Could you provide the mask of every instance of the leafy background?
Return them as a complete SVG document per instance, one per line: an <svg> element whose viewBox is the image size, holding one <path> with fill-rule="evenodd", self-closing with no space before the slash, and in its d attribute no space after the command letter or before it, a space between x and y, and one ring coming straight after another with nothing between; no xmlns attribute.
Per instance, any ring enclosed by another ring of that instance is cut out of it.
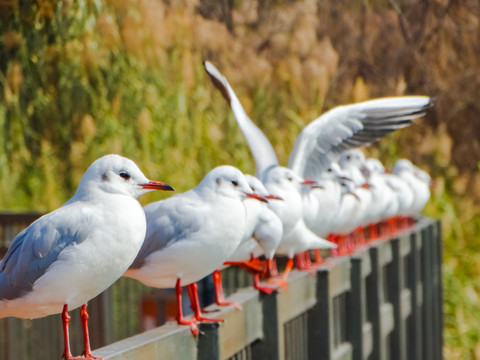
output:
<svg viewBox="0 0 480 360"><path fill-rule="evenodd" d="M477 235L480 229L479 207L480 199L480 124L478 119L480 90L480 5L478 1L430 0L313 1L309 0L185 0L181 1L141 0L7 0L0 3L0 211L51 211L71 197L82 174L93 160L106 153L119 153L136 161L149 178L167 181L181 191L194 187L212 167L223 164L232 164L249 173L255 171L252 157L229 109L204 72L201 60L209 59L226 75L248 113L271 140L282 164L286 164L295 138L305 125L326 110L337 105L383 96L410 94L426 94L436 98L435 107L412 127L392 135L367 150L370 155L379 157L388 167L398 158L408 158L431 174L436 180L432 198L424 213L442 219L445 243L444 274L445 298L445 357L449 359L480 359L480 259ZM144 203L162 198L165 194L149 194L140 199Z"/></svg>

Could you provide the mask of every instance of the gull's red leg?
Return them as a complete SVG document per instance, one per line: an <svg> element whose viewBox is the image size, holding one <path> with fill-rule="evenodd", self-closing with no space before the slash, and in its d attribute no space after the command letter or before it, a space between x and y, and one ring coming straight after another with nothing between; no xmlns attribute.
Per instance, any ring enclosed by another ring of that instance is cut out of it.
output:
<svg viewBox="0 0 480 360"><path fill-rule="evenodd" d="M346 251L346 245L345 243L346 239L345 235L341 234L339 235L337 235L338 253L338 255L342 256L345 255Z"/></svg>
<svg viewBox="0 0 480 360"><path fill-rule="evenodd" d="M397 223L395 217L391 217L388 221L389 221L390 229L390 235L393 235L397 230Z"/></svg>
<svg viewBox="0 0 480 360"><path fill-rule="evenodd" d="M276 267L276 263L274 258L272 259L266 259L265 262L266 263L263 271L259 273L260 277L262 278L278 276L278 271Z"/></svg>
<svg viewBox="0 0 480 360"><path fill-rule="evenodd" d="M176 286L175 286L177 302L177 323L181 325L188 325L190 328L194 336L197 336L199 332L198 327L198 326L195 319L192 319L188 320L184 319L182 305L182 288L180 282L180 278L177 278Z"/></svg>
<svg viewBox="0 0 480 360"><path fill-rule="evenodd" d="M377 224L375 223L371 223L369 226L369 241L375 240L379 237L377 229Z"/></svg>
<svg viewBox="0 0 480 360"><path fill-rule="evenodd" d="M253 285L254 288L258 290L267 294L271 294L274 290L275 292L275 288L268 287L260 285L260 275L261 274L257 273L253 275L254 280Z"/></svg>
<svg viewBox="0 0 480 360"><path fill-rule="evenodd" d="M271 277L278 276L279 274L277 267L276 259L274 258L270 260L270 264L268 268L269 270L269 274ZM268 263L268 260L267 261Z"/></svg>
<svg viewBox="0 0 480 360"><path fill-rule="evenodd" d="M84 342L84 347L83 354L86 359L97 360L102 360L102 358L100 357L95 356L91 353L91 349L89 337L88 326L88 322L89 316L87 312L87 307L85 303L84 305L82 305L80 314L81 318L83 334Z"/></svg>
<svg viewBox="0 0 480 360"><path fill-rule="evenodd" d="M355 237L356 239L355 229L354 232L351 233L346 236L346 254L350 254L353 253L355 246Z"/></svg>
<svg viewBox="0 0 480 360"><path fill-rule="evenodd" d="M403 229L403 216L396 216L395 218L397 230L399 230L399 231Z"/></svg>
<svg viewBox="0 0 480 360"><path fill-rule="evenodd" d="M335 257L339 255L340 250L340 246L338 237L334 234L330 233L328 236L328 240L331 242L336 244L337 246L338 247L330 250L330 255L333 257Z"/></svg>
<svg viewBox="0 0 480 360"><path fill-rule="evenodd" d="M305 258L303 254L304 253L300 253L295 255L295 264L297 269L301 270L305 270L306 268L305 262Z"/></svg>
<svg viewBox="0 0 480 360"><path fill-rule="evenodd" d="M73 357L70 350L69 337L69 328L70 316L68 313L68 306L66 303L63 308L62 315L63 334L64 336L64 352L62 356L62 358L66 359L67 360L74 358Z"/></svg>
<svg viewBox="0 0 480 360"><path fill-rule="evenodd" d="M194 313L195 319L198 321L217 322L221 322L225 321L223 319L219 319L207 318L202 316L201 310L198 297L197 288L197 283L193 283L186 286L189 294L192 309Z"/></svg>
<svg viewBox="0 0 480 360"><path fill-rule="evenodd" d="M382 219L378 224L378 234L379 238L385 236L385 221Z"/></svg>
<svg viewBox="0 0 480 360"><path fill-rule="evenodd" d="M279 279L272 278L267 281L269 283L275 283L281 285L284 289L288 289L287 288L286 280L293 267L293 258L291 257L289 257L287 264L281 278Z"/></svg>
<svg viewBox="0 0 480 360"><path fill-rule="evenodd" d="M313 265L311 261L310 252L309 250L308 250L301 254L304 256L304 260L305 268L304 270L309 272L312 276L316 276L316 271L313 267Z"/></svg>
<svg viewBox="0 0 480 360"><path fill-rule="evenodd" d="M305 264L307 268L311 268L313 266L311 261L310 252L309 250L308 250L303 253L305 260Z"/></svg>
<svg viewBox="0 0 480 360"><path fill-rule="evenodd" d="M363 227L364 226L360 226L356 228L358 244L363 245L365 245L366 241L365 240L365 231ZM357 244L355 243L354 242L354 246L353 250L355 250Z"/></svg>
<svg viewBox="0 0 480 360"><path fill-rule="evenodd" d="M389 235L391 230L390 228L390 224L388 219L384 219L383 222L383 237L385 237Z"/></svg>
<svg viewBox="0 0 480 360"><path fill-rule="evenodd" d="M69 328L70 316L68 313L68 306L66 303L63 308L62 315L62 321L64 337L64 352L62 356L65 360L85 360L85 358L81 357L74 357L71 353L70 345L69 340ZM101 358L96 358L91 356L86 359L96 359L101 360Z"/></svg>
<svg viewBox="0 0 480 360"><path fill-rule="evenodd" d="M238 266L247 271L252 272L250 271L257 272L262 271L264 267L263 261L262 261L258 259L252 259L249 261L228 261L224 262L224 265L234 266Z"/></svg>
<svg viewBox="0 0 480 360"><path fill-rule="evenodd" d="M320 265L324 263L324 259L322 257L320 249L315 249L314 251L315 261L314 265Z"/></svg>
<svg viewBox="0 0 480 360"><path fill-rule="evenodd" d="M238 309L242 309L242 306L237 302L232 302L226 301L224 295L223 290L222 279L222 275L220 270L215 270L213 273L214 284L215 292L215 301L218 306L229 306L231 305Z"/></svg>

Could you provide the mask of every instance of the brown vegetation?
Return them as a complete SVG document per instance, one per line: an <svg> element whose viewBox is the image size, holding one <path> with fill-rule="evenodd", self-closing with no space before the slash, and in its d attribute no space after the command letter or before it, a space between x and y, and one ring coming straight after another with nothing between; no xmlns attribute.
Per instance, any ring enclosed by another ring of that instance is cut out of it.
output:
<svg viewBox="0 0 480 360"><path fill-rule="evenodd" d="M453 293L446 301L447 358L480 357L479 325L480 321L480 286L470 281L480 276L478 250L474 237L480 230L480 176L478 172L480 155L480 63L480 5L479 1L431 0L314 1L310 0L186 0L182 1L134 0L77 1L39 0L23 1L10 0L0 2L0 194L2 209L53 209L70 196L86 166L101 154L115 152L132 157L154 177L157 172L181 191L192 187L211 167L229 162L247 171L253 171L253 162L244 141L223 100L211 85L202 68L202 60L209 59L228 77L246 110L272 141L281 162L285 164L296 137L303 126L331 107L375 97L408 94L424 94L436 97L436 104L426 117L410 128L393 135L367 151L391 165L398 157L406 157L432 174L438 180L427 214L442 216L446 241L445 288Z"/></svg>

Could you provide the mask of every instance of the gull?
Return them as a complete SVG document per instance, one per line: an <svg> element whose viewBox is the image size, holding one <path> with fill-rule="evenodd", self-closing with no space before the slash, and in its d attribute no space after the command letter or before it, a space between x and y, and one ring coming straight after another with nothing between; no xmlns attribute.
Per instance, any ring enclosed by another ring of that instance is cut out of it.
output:
<svg viewBox="0 0 480 360"><path fill-rule="evenodd" d="M196 282L220 268L233 253L241 242L245 229L247 216L244 201L248 197L263 201L262 197L252 192L243 173L234 167L225 165L214 168L208 173L197 187L184 193L176 195L168 199L148 204L144 208L147 221L147 229L144 243L131 267L124 275L138 280L146 285L158 288L176 288L178 314L177 319L178 324L189 325L194 335L198 334L197 321L222 321L217 319L209 319L202 316L198 300ZM184 319L182 308L181 291L186 284L195 318L188 320Z"/></svg>
<svg viewBox="0 0 480 360"><path fill-rule="evenodd" d="M338 159L338 155L343 151L348 149L367 145L379 139L392 131L409 126L415 118L421 117L432 104L432 100L426 96L403 96L377 99L356 104L340 106L333 109L320 116L305 127L297 138L289 159L288 169L282 168L278 172L289 178L295 178L289 174L294 174L300 178L316 179L334 161ZM279 167L279 163L273 148L266 137L247 115L225 77L210 62L205 61L204 66L213 83L220 91L227 101L248 144L256 165L256 175L262 180L269 191L270 190L265 182L269 177L267 173ZM284 237L288 237L295 226L290 228L284 224ZM297 204L291 204L285 199L286 206L294 208ZM284 221L293 222L291 218L279 217ZM301 220L300 228L308 228ZM300 217L304 217L303 210L300 210ZM291 191L300 191L297 188Z"/></svg>
<svg viewBox="0 0 480 360"><path fill-rule="evenodd" d="M117 155L107 155L92 163L83 176L74 196L60 208L40 218L16 236L5 256L0 263L0 318L9 317L28 318L32 319L58 313L62 314L64 338L64 352L62 357L69 360L75 358L71 355L68 333L69 316L67 311L81 306L81 315L84 338L84 346L83 355L88 359L100 359L92 355L88 335L86 303L106 289L123 274L133 261L142 244L146 229L146 221L144 212L136 197L152 190L174 190L170 185L160 182L148 180L133 161Z"/></svg>
<svg viewBox="0 0 480 360"><path fill-rule="evenodd" d="M366 158L362 151L358 149L351 149L343 152L340 156L339 164L347 172L347 176L352 180L356 188L355 192L359 199L356 210L352 215L353 217L351 223L356 236L360 238L360 243L364 242L364 236L363 227L371 222L378 211L377 204L372 201L373 197L371 186L367 181L362 171Z"/></svg>
<svg viewBox="0 0 480 360"><path fill-rule="evenodd" d="M310 229L317 235L324 238L328 237L329 241L334 242L338 241L337 237L333 234L340 221L350 220L350 214L346 218L342 218L349 207L343 203L343 197L346 192L346 185L343 184L344 181L352 181L347 176L346 172L336 162L332 162L328 168L320 174L316 181L316 185L302 188L303 210L303 217L306 225ZM319 249L315 249L315 264L318 265L324 263ZM356 203L352 201L352 211ZM332 254L337 253L333 249Z"/></svg>
<svg viewBox="0 0 480 360"><path fill-rule="evenodd" d="M276 214L268 208L267 203L252 201L244 201L246 209L247 219L244 236L240 245L228 260L233 261L241 261L248 260L253 251L256 256L265 255L266 259L272 259L279 244L282 236L282 228L280 220ZM280 197L270 194L259 179L252 175L246 174L247 183L253 192L269 200L284 201Z"/></svg>
<svg viewBox="0 0 480 360"><path fill-rule="evenodd" d="M311 249L329 249L336 248L336 245L314 234L306 225L303 219L303 203L301 194L301 190L302 185L312 185L312 181L307 181L297 175L290 169L279 166L275 166L264 172L263 182L268 192L281 198L285 201L269 202L269 208L282 220L283 230L283 236L281 241L277 248L276 253L280 255L284 255L288 256L288 260L285 271L282 278L278 282L284 287L288 275L292 268L294 255L306 252ZM307 270L309 264L304 264L300 255L297 259L301 269Z"/></svg>
<svg viewBox="0 0 480 360"><path fill-rule="evenodd" d="M275 290L274 288L262 286L260 284L260 273L262 269L261 265L253 261L253 260L264 254L266 261L266 272L271 273L273 264L272 262L276 250L282 238L283 232L282 222L278 216L264 203L253 200L246 200L245 203L247 217L244 235L240 244L225 264L230 265L239 265L254 273L254 288L269 294ZM262 182L253 175L245 174L249 186L254 192L270 201L283 201L283 199L268 193ZM214 274L216 284L221 285L221 272L217 270Z"/></svg>
<svg viewBox="0 0 480 360"><path fill-rule="evenodd" d="M415 166L408 159L400 159L394 164L393 173L406 181L410 186L414 195L413 203L407 213L408 216L412 217L418 215L424 208L430 197L430 191L431 177L424 171Z"/></svg>
<svg viewBox="0 0 480 360"><path fill-rule="evenodd" d="M303 216L306 226L316 234L321 237L327 237L331 232L331 224L333 220L337 215L337 212L340 207L342 193L340 180L347 180L346 176L337 163L332 163L325 171L321 173L315 181L317 183L309 187L302 187L303 211Z"/></svg>
<svg viewBox="0 0 480 360"><path fill-rule="evenodd" d="M359 205L360 199L356 192L357 190L354 183L349 179L341 179L339 181L341 188L340 204L336 213L336 215L332 220L329 225L331 236L328 238L340 246L332 253L336 255L344 255L345 252L352 250L351 242L352 232L355 228ZM348 248L344 248L346 244Z"/></svg>
<svg viewBox="0 0 480 360"><path fill-rule="evenodd" d="M380 229L382 229L382 225L383 221L391 218L397 214L399 206L397 196L393 188L391 187L388 178L390 176L385 174L385 168L379 160L374 158L367 158L362 168L362 171L371 187L372 195L372 202L376 204L377 211L373 215L372 223L370 225L370 237L374 239L378 236L377 228L377 224L381 224Z"/></svg>
<svg viewBox="0 0 480 360"><path fill-rule="evenodd" d="M300 189L300 184L312 184L305 180L290 169L279 166L274 150L267 138L253 123L246 114L238 99L225 78L211 63L205 61L205 67L213 82L227 100L248 143L256 164L256 174L271 194L281 197L285 201L279 202L273 202L269 206L277 215L283 223L283 237L276 253L288 255L289 257L285 274L287 276L293 264L293 255L317 247L335 247L335 245L317 236L309 230L303 221L302 204ZM283 286L286 276L281 279Z"/></svg>
<svg viewBox="0 0 480 360"><path fill-rule="evenodd" d="M398 207L397 212L395 216L399 219L402 219L410 215L410 210L415 200L415 194L408 181L397 173L386 174L387 176L389 186L394 190L397 197ZM389 220L393 226L391 226L392 230L395 231L397 227L397 222L394 217Z"/></svg>

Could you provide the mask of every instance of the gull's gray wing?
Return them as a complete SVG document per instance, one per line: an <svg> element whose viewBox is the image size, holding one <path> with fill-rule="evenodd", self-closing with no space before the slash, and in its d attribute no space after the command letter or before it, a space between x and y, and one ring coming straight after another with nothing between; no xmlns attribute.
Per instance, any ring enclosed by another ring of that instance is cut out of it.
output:
<svg viewBox="0 0 480 360"><path fill-rule="evenodd" d="M204 63L205 69L209 75L213 83L220 91L230 106L240 128L247 142L256 164L256 176L260 177L265 170L273 165L279 165L277 157L271 144L263 133L251 120L246 113L234 92L225 77L210 62L206 61Z"/></svg>
<svg viewBox="0 0 480 360"><path fill-rule="evenodd" d="M140 250L130 268L135 269L140 268L144 263L146 258L151 254L161 250L199 231L209 211L205 203L197 201L195 192L191 190L183 194L179 194L167 199L149 204L144 207L147 223L146 237Z"/></svg>
<svg viewBox="0 0 480 360"><path fill-rule="evenodd" d="M432 106L432 99L426 96L400 96L376 99L354 104L336 107L317 118L305 127L297 138L289 160L289 167L302 177L314 178L329 166L331 162L336 160L338 155L343 151L352 148L368 145L395 130L409 126L417 118L423 116L428 108Z"/></svg>
<svg viewBox="0 0 480 360"><path fill-rule="evenodd" d="M44 274L50 265L56 261L59 255L65 248L74 244L78 244L86 240L88 236L88 224L93 215L80 208L76 202L64 206L38 219L16 236L6 254L0 263L0 300L19 298L31 290L36 280Z"/></svg>

